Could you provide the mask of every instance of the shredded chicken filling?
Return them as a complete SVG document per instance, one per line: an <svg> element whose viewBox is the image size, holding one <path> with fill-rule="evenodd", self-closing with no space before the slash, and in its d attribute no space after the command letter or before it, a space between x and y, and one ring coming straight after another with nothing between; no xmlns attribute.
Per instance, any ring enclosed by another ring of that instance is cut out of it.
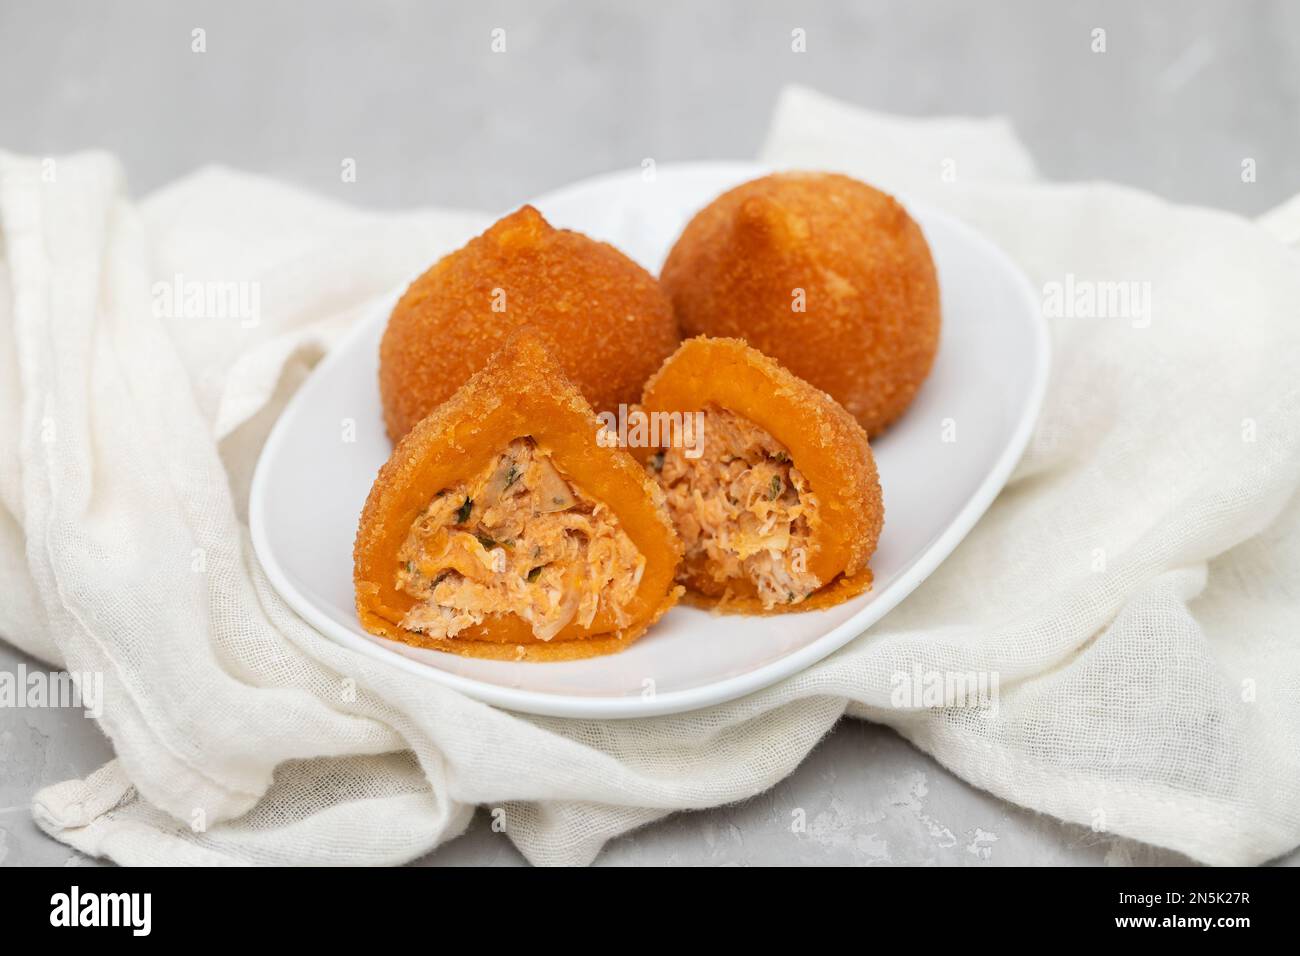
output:
<svg viewBox="0 0 1300 956"><path fill-rule="evenodd" d="M481 624L489 614L515 614L530 624L535 637L548 642L573 621L588 628L601 610L607 609L618 627L629 622L625 610L638 589L647 562L606 506L588 499L571 486L530 438L519 438L476 478L439 491L412 527L398 555L397 589L418 600L401 621L402 628L441 639L452 638L468 626Z"/></svg>
<svg viewBox="0 0 1300 956"><path fill-rule="evenodd" d="M763 428L731 411L711 405L704 408L704 448L698 458L688 458L682 448L666 448L652 456L649 466L664 488L673 521L685 546L685 567L698 573L702 571L720 585L748 580L765 608L801 602L822 585L806 567L811 541L810 520L818 511L818 502L800 471L792 465L788 450Z"/></svg>

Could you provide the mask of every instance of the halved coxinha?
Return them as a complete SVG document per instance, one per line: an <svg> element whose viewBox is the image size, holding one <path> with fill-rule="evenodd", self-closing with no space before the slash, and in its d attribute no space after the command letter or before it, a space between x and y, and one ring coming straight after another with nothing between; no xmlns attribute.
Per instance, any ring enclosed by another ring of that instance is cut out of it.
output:
<svg viewBox="0 0 1300 956"><path fill-rule="evenodd" d="M647 383L639 412L697 416L704 424L703 441L689 448L670 443L628 451L600 434L601 423L533 331L516 334L480 371L401 440L376 480L363 511L354 550L357 607L362 624L372 633L426 647L468 655L526 660L560 660L616 652L633 643L689 588L690 600L724 611L766 613L827 607L870 587L869 563L883 523L881 493L867 437L855 420L826 395L739 340L698 338L685 342Z"/></svg>
<svg viewBox="0 0 1300 956"><path fill-rule="evenodd" d="M774 360L736 339L698 337L684 342L647 383L641 405L644 414L703 412L703 448L663 447L641 456L666 492L670 515L686 549L677 579L688 586L689 600L725 611L767 613L825 608L867 590L872 580L868 565L883 526L883 503L877 472L865 432L853 417L825 393L787 371Z"/></svg>
<svg viewBox="0 0 1300 956"><path fill-rule="evenodd" d="M676 601L682 590L673 581L682 548L668 518L662 491L627 451L597 442L596 415L533 332L524 332L513 337L476 375L407 434L380 472L363 511L354 550L357 608L363 625L371 632L422 646L476 656L539 660L583 657L619 651L636 639Z"/></svg>

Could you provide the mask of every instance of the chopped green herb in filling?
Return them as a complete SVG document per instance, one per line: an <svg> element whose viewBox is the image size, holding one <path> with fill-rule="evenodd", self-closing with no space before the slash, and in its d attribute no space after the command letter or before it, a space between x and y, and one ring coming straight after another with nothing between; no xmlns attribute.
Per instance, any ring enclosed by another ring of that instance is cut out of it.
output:
<svg viewBox="0 0 1300 956"><path fill-rule="evenodd" d="M462 504L456 513L456 524L465 524L468 520L472 511L473 505L473 499L467 496Z"/></svg>

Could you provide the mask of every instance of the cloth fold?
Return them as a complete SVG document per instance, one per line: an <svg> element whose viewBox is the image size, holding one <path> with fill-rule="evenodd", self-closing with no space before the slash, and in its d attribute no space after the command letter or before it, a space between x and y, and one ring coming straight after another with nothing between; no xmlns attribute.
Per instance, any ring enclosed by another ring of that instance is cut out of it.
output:
<svg viewBox="0 0 1300 956"><path fill-rule="evenodd" d="M947 563L883 621L827 660L751 697L695 713L635 721L569 721L505 713L330 643L297 618L264 580L242 519L251 470L268 428L307 369L373 301L482 228L488 216L432 210L397 215L362 212L228 169L203 170L134 205L112 157L90 153L43 163L0 153L0 575L0 636L51 664L104 675L102 724L118 757L94 775L43 789L33 800L38 825L77 849L124 863L400 863L462 833L475 806L488 806L529 861L551 864L589 863L609 839L672 812L743 800L781 780L843 715L886 723L973 784L1018 804L1215 863L1259 863L1300 844L1300 647L1294 628L1300 599L1300 262L1294 249L1300 206L1282 207L1258 225L1225 213L1182 207L1113 184L1042 184L1026 151L1002 120L910 120L873 114L794 88L781 96L762 158L774 164L839 169L946 209L995 239L1043 289L1056 351L1050 393L1032 442L1008 487ZM1000 694L994 710L898 704L896 675L916 672L997 672ZM1051 305L1060 289L1103 291L1106 283L1134 283L1128 310L1115 316ZM192 287L229 293L224 318L195 316L184 304Z"/></svg>

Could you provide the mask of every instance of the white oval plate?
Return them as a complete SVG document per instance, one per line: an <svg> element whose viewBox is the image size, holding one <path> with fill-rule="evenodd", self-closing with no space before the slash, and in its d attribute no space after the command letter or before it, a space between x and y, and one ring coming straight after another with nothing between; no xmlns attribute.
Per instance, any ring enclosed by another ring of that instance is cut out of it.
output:
<svg viewBox="0 0 1300 956"><path fill-rule="evenodd" d="M377 383L378 345L392 303L364 321L313 371L276 424L261 454L251 491L250 522L254 547L274 587L297 612L326 635L344 645L495 705L535 714L587 718L626 718L679 712L729 701L792 675L846 644L897 605L947 557L997 496L1026 445L1045 390L1049 360L1047 330L1036 298L1024 275L992 243L946 215L908 203L931 243L940 278L943 310L942 343L931 375L910 409L873 447L885 498L885 528L873 560L874 590L830 610L765 617L717 616L693 608L676 607L637 643L621 654L573 662L533 663L480 660L425 650L371 636L361 629L354 609L352 550L357 521L374 476L392 450L383 428ZM592 178L535 201L551 222L613 243L655 274L689 216L724 190L767 171L753 164L707 163L660 166L651 182L638 170ZM943 420L960 417L961 441L943 443ZM356 421L356 442L341 441L341 421Z"/></svg>

